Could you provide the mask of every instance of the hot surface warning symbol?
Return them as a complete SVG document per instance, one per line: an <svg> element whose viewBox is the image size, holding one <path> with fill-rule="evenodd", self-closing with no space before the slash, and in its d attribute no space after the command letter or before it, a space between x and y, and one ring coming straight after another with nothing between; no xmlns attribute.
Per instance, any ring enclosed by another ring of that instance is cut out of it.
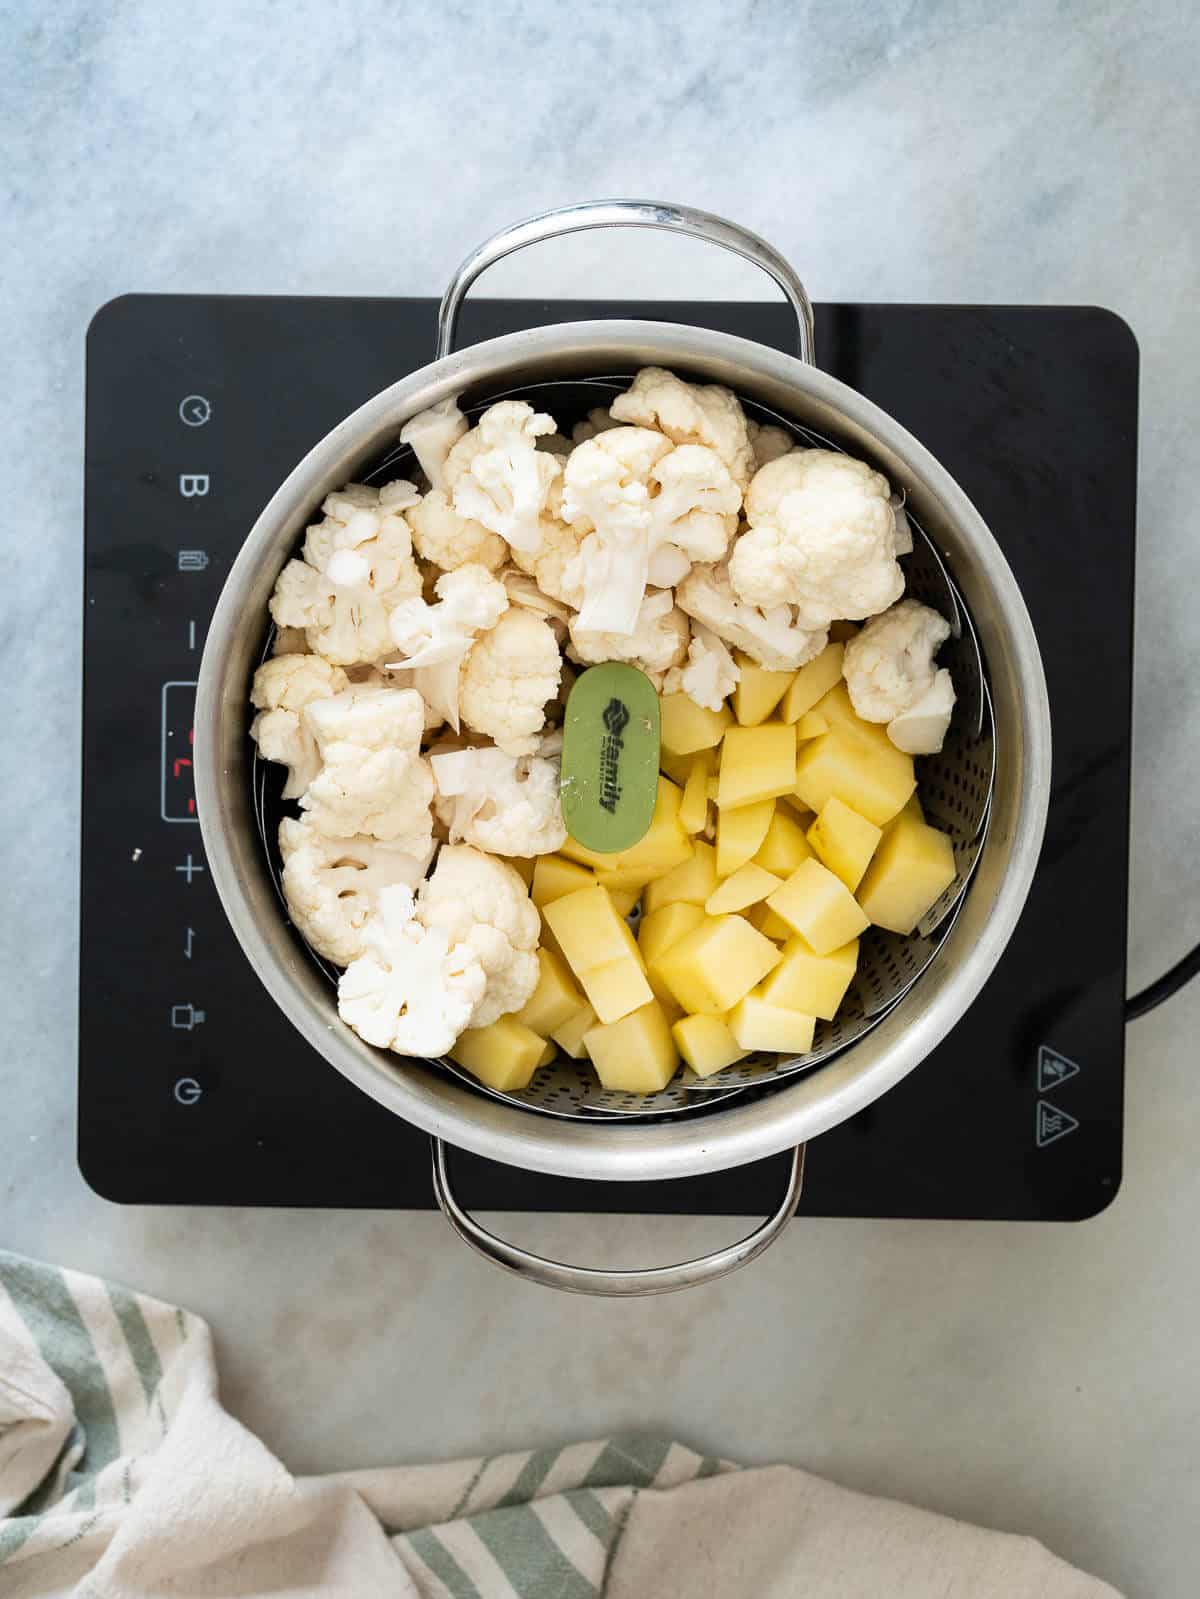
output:
<svg viewBox="0 0 1200 1599"><path fill-rule="evenodd" d="M1039 1100L1037 1104L1036 1135L1036 1147L1043 1148L1074 1132L1080 1125L1078 1120L1044 1100Z"/></svg>
<svg viewBox="0 0 1200 1599"><path fill-rule="evenodd" d="M1050 1091L1079 1073L1081 1069L1079 1065L1050 1047L1045 1045L1039 1048L1037 1078L1038 1092Z"/></svg>

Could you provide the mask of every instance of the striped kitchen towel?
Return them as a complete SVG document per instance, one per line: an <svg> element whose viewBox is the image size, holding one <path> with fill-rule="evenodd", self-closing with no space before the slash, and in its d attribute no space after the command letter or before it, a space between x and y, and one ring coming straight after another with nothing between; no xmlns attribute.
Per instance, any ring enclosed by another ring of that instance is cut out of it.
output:
<svg viewBox="0 0 1200 1599"><path fill-rule="evenodd" d="M1114 1590L1060 1562L1033 1541L974 1528L898 1504L855 1494L789 1467L740 1469L661 1438L632 1437L449 1463L294 1479L255 1437L220 1407L208 1328L186 1312L97 1279L0 1254L0 1599L149 1599L153 1596L394 1597L405 1599L670 1599L703 1592L759 1599L805 1598L974 1599L1115 1599Z"/></svg>

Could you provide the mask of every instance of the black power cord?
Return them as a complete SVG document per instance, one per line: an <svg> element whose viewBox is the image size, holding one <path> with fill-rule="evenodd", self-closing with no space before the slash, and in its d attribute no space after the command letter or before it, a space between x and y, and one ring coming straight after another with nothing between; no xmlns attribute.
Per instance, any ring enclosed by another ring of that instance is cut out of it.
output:
<svg viewBox="0 0 1200 1599"><path fill-rule="evenodd" d="M1127 999L1125 1011L1126 1021L1133 1021L1145 1015L1169 999L1200 972L1200 943L1162 976L1139 993Z"/></svg>

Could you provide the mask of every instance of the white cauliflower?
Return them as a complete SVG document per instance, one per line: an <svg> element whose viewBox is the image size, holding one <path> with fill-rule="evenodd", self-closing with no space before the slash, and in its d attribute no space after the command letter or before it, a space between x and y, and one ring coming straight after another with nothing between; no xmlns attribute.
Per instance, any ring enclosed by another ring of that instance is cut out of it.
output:
<svg viewBox="0 0 1200 1599"><path fill-rule="evenodd" d="M746 516L751 527L736 540L729 563L731 582L740 599L764 609L783 604L795 605L802 626L817 630L838 619L858 620L882 612L903 593L904 576L897 562L896 524L887 480L866 463L831 450L801 449L780 457L757 471L746 496Z"/></svg>
<svg viewBox="0 0 1200 1599"><path fill-rule="evenodd" d="M401 512L419 498L412 484L398 480L379 490L353 483L326 498L323 521L307 529L302 560L290 560L279 575L269 609L280 628L304 628L310 649L338 666L377 660L389 646L388 615L398 600L421 591L421 578L413 557L410 529Z"/></svg>
<svg viewBox="0 0 1200 1599"><path fill-rule="evenodd" d="M912 755L940 751L955 700L950 672L936 668L934 657L951 632L950 624L935 610L909 598L867 621L858 634L846 644L843 669L849 695L858 715L868 721L887 723L889 738Z"/></svg>
<svg viewBox="0 0 1200 1599"><path fill-rule="evenodd" d="M523 607L506 610L492 630L482 635L468 653L459 683L459 704L462 721L469 727L493 739L500 748L513 755L532 753L545 720L545 704L553 699L560 679L561 659L555 634L547 622Z"/></svg>
<svg viewBox="0 0 1200 1599"><path fill-rule="evenodd" d="M301 653L278 654L257 669L251 689L251 702L259 711L249 730L264 758L287 765L290 771L283 792L283 798L300 798L317 775L321 762L315 739L304 724L301 713L310 702L337 696L349 686L345 672L319 656Z"/></svg>
<svg viewBox="0 0 1200 1599"><path fill-rule="evenodd" d="M749 419L747 423L749 437L753 451L756 470L796 448L795 438L782 426L758 423Z"/></svg>
<svg viewBox="0 0 1200 1599"><path fill-rule="evenodd" d="M459 514L442 489L433 489L406 513L415 549L421 558L447 571L468 563L494 570L502 566L508 557L508 547L503 539L480 523Z"/></svg>
<svg viewBox="0 0 1200 1599"><path fill-rule="evenodd" d="M551 488L546 508L539 522L540 544L534 552L512 551L513 560L525 572L534 578L537 587L545 595L572 610L577 610L583 604L582 571L579 555L584 533L562 521L562 483L560 479Z"/></svg>
<svg viewBox="0 0 1200 1599"><path fill-rule="evenodd" d="M697 704L713 711L719 711L727 697L734 691L740 678L740 670L724 642L702 624L697 624L688 651L686 664L675 668L667 674L663 687L665 693L683 692Z"/></svg>
<svg viewBox="0 0 1200 1599"><path fill-rule="evenodd" d="M572 430L572 439L574 444L582 443L600 433L621 425L618 421L614 420L609 411L603 407L595 407L588 411L586 418L576 423Z"/></svg>
<svg viewBox="0 0 1200 1599"><path fill-rule="evenodd" d="M687 617L675 604L671 592L649 590L642 602L634 629L628 635L588 631L580 626L580 618L574 618L570 625L571 651L574 659L584 665L615 661L627 661L640 668L657 688L661 688L664 674L682 662L688 650L689 628Z"/></svg>
<svg viewBox="0 0 1200 1599"><path fill-rule="evenodd" d="M674 587L693 563L713 563L724 559L737 526L743 495L719 455L707 446L683 444L670 451L651 469L650 478L659 489L652 502L651 548L649 574L651 583L665 574L668 580L656 586Z"/></svg>
<svg viewBox="0 0 1200 1599"><path fill-rule="evenodd" d="M415 671L382 664L347 669L347 676L351 684L357 687L366 686L420 691ZM428 734L442 727L446 719L422 697L424 704L424 732Z"/></svg>
<svg viewBox="0 0 1200 1599"><path fill-rule="evenodd" d="M530 857L557 852L568 836L559 805L560 751L520 757L509 755L494 746L453 751L435 749L430 757L437 789L435 808L452 844L463 841L493 855ZM542 752L554 741L542 740Z"/></svg>
<svg viewBox="0 0 1200 1599"><path fill-rule="evenodd" d="M414 670L414 685L426 703L456 730L460 729L458 682L461 666L477 635L493 627L510 603L504 586L482 566L469 564L440 575L435 584L437 603L429 605L419 598L406 599L393 609L389 621L392 637L404 659L390 664L395 668Z"/></svg>
<svg viewBox="0 0 1200 1599"><path fill-rule="evenodd" d="M432 489L444 491L446 487L445 465L450 450L467 431L468 423L457 405L458 395L443 400L413 416L401 429L399 440L413 449L419 465Z"/></svg>
<svg viewBox="0 0 1200 1599"><path fill-rule="evenodd" d="M771 670L793 670L815 658L825 646L828 636L827 629L808 630L799 624L790 605L778 605L765 612L739 599L730 584L729 562L716 566L695 566L675 592L679 607L730 645L737 647L759 664Z"/></svg>
<svg viewBox="0 0 1200 1599"><path fill-rule="evenodd" d="M535 612L548 620L566 625L571 617L571 607L545 593L534 578L515 566L498 573L511 605L518 605Z"/></svg>
<svg viewBox="0 0 1200 1599"><path fill-rule="evenodd" d="M487 976L487 988L472 1013L470 1026L486 1026L503 1015L520 1009L530 997L538 981L537 951L541 920L520 877L511 865L467 845L447 845L440 851L434 872L421 887L416 916L428 930L446 936L452 959L477 959Z"/></svg>
<svg viewBox="0 0 1200 1599"><path fill-rule="evenodd" d="M756 466L746 418L738 399L729 389L716 385L692 385L663 368L647 367L638 372L630 389L612 400L609 413L617 421L658 429L676 444L701 444L716 450L740 489L744 492Z"/></svg>
<svg viewBox="0 0 1200 1599"><path fill-rule="evenodd" d="M452 950L446 931L429 929L415 917L412 890L400 884L382 888L376 913L364 931L364 952L343 971L338 988L338 1015L368 1043L414 1057L435 1058L445 1055L470 1022L487 990L488 975L465 943Z"/></svg>
<svg viewBox="0 0 1200 1599"><path fill-rule="evenodd" d="M344 967L363 953L366 924L377 908L380 891L398 883L413 889L424 879L433 848L415 857L396 845L368 837L330 838L318 832L309 822L288 817L279 824L279 846L283 861L282 886L292 921L315 952Z"/></svg>
<svg viewBox="0 0 1200 1599"><path fill-rule="evenodd" d="M432 836L431 802L434 788L431 770L419 753L424 724L424 705L416 691L364 686L307 705L302 715L322 757L322 768L299 801L315 829L331 837L349 837L360 834L395 842L413 856L428 850Z"/></svg>
<svg viewBox="0 0 1200 1599"><path fill-rule="evenodd" d="M521 401L501 401L487 408L476 425L455 444L446 461L445 474L456 513L476 521L504 539L515 550L535 552L541 543L539 524L551 486L562 473L562 463L555 454L537 448L538 437L556 432L553 418Z"/></svg>
<svg viewBox="0 0 1200 1599"><path fill-rule="evenodd" d="M893 495L890 503L895 521L895 535L896 555L910 554L913 549L913 537L909 520L905 508L904 495Z"/></svg>
<svg viewBox="0 0 1200 1599"><path fill-rule="evenodd" d="M650 472L671 448L667 440L653 429L621 427L609 430L577 446L566 463L563 480L562 519L582 535L577 558L566 570L566 581L580 592L580 626L590 632L629 634L636 625L647 581L652 521Z"/></svg>

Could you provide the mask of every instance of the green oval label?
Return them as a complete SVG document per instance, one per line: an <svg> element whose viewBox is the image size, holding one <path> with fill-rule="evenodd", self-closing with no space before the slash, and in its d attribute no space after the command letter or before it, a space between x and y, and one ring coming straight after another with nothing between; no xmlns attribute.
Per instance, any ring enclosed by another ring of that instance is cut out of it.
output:
<svg viewBox="0 0 1200 1599"><path fill-rule="evenodd" d="M657 795L660 743L660 711L657 693L646 675L629 664L610 663L590 668L579 677L569 695L565 717L560 800L563 819L572 837L586 848L606 854L628 849L643 837L651 824Z"/></svg>

